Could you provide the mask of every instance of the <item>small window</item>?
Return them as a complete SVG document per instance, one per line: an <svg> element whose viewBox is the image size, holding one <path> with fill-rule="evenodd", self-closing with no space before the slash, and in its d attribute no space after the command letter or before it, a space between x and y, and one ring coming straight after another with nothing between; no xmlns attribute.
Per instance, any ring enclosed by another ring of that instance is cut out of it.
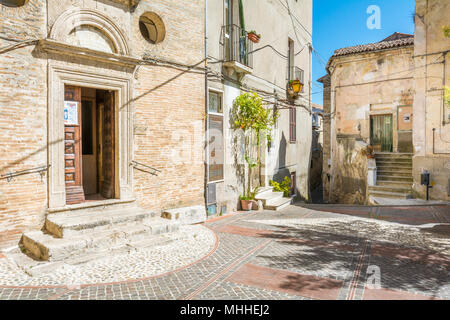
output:
<svg viewBox="0 0 450 320"><path fill-rule="evenodd" d="M25 5L28 0L0 0L0 4L9 7L20 7L24 5Z"/></svg>
<svg viewBox="0 0 450 320"><path fill-rule="evenodd" d="M222 107L222 98L220 94L215 92L210 91L209 94L209 112L212 113L221 113L223 112Z"/></svg>
<svg viewBox="0 0 450 320"><path fill-rule="evenodd" d="M159 43L163 41L165 37L165 27L163 22L161 18L156 14L152 12L147 12L142 15L139 20L139 28L142 35L147 41L153 44Z"/></svg>

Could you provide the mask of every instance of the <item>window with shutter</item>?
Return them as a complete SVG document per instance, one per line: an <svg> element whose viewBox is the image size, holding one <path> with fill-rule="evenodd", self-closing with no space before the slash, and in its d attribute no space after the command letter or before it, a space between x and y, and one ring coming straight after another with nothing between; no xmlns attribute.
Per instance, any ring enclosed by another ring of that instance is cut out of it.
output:
<svg viewBox="0 0 450 320"><path fill-rule="evenodd" d="M296 108L294 107L292 107L289 109L290 113L290 141L291 143L295 143L296 141Z"/></svg>

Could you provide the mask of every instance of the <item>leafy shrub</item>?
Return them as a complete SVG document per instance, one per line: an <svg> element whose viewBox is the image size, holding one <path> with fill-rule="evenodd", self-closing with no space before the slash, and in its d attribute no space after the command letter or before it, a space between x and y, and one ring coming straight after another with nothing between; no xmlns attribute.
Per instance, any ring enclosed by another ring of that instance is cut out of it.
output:
<svg viewBox="0 0 450 320"><path fill-rule="evenodd" d="M281 183L275 182L277 181L270 180L269 184L273 187L273 191L278 192L283 192L285 198L290 196L291 188L291 180L287 175Z"/></svg>

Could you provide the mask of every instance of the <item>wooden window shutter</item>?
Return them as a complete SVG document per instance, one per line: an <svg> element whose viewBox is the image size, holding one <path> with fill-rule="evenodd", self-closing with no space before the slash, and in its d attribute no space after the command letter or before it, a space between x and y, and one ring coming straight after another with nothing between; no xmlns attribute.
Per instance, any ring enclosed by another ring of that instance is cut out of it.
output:
<svg viewBox="0 0 450 320"><path fill-rule="evenodd" d="M292 143L296 142L296 109L295 107L291 107L290 110L290 142L292 142Z"/></svg>

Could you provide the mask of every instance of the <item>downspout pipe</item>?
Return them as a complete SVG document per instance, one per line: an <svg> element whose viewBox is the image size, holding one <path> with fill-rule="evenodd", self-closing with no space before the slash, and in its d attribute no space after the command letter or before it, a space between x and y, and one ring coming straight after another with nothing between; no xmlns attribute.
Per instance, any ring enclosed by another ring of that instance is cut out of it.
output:
<svg viewBox="0 0 450 320"><path fill-rule="evenodd" d="M207 145L208 141L208 123L209 119L208 110L208 102L209 98L208 93L208 70L207 72L208 64L208 38L207 34L208 30L207 17L207 1L209 0L204 0L204 33L205 31L204 40L204 47L205 69L205 134L204 139L205 137L204 154L205 173L204 180L204 195L205 207L207 211L208 205L208 169L209 171L208 164L208 152L209 146Z"/></svg>

